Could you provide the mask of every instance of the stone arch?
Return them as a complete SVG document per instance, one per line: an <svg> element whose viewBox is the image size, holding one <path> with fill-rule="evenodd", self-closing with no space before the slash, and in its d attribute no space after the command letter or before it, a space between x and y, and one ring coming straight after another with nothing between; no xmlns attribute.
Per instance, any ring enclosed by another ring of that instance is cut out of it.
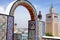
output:
<svg viewBox="0 0 60 40"><path fill-rule="evenodd" d="M27 8L28 11L29 11L30 14L31 20L29 21L30 24L32 23L32 24L36 24L34 25L34 29L33 26L28 26L28 40L36 40L36 38L37 36L36 35L37 35L36 27L37 27L37 13L36 13L36 10L33 5L28 1L27 0L18 0L14 2L11 8L10 8L9 15L14 17L14 12L16 8L20 5L24 6L25 8ZM32 31L34 33L32 37L30 35ZM9 38L12 38L13 35L11 35L11 37L8 37L8 40ZM10 40L13 40L13 39L10 39ZM8 36L11 34L7 35ZM32 22L30 23L30 22ZM9 22L8 22L9 23ZM8 27L9 28L9 27ZM32 28L33 28L33 29ZM12 31L13 31L13 30ZM13 33L13 32L12 32ZM30 38L31 37L31 38Z"/></svg>
<svg viewBox="0 0 60 40"><path fill-rule="evenodd" d="M28 1L24 0L19 0L15 2L14 3L11 8L9 14L9 15L14 16L14 12L16 8L20 5L25 6L23 7L27 8L28 12L29 10L30 16L32 21L35 21L37 19L37 15L36 10L32 4Z"/></svg>

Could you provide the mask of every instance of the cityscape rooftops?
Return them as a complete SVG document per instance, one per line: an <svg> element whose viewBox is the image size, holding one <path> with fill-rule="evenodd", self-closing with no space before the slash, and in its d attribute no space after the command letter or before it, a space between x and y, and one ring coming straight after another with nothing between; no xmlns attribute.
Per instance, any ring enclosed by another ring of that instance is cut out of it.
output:
<svg viewBox="0 0 60 40"><path fill-rule="evenodd" d="M28 33L28 28L17 28L17 30L13 33Z"/></svg>

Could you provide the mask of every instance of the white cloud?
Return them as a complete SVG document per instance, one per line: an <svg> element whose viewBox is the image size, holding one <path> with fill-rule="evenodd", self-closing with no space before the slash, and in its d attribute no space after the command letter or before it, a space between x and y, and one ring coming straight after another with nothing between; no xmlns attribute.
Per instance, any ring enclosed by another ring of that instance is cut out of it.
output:
<svg viewBox="0 0 60 40"><path fill-rule="evenodd" d="M5 12L8 16L10 11L10 10L12 6L15 1L11 2L6 8L6 11Z"/></svg>
<svg viewBox="0 0 60 40"><path fill-rule="evenodd" d="M34 4L33 4L35 8L38 8L38 5Z"/></svg>
<svg viewBox="0 0 60 40"><path fill-rule="evenodd" d="M4 14L4 7L2 6L0 6L0 14Z"/></svg>

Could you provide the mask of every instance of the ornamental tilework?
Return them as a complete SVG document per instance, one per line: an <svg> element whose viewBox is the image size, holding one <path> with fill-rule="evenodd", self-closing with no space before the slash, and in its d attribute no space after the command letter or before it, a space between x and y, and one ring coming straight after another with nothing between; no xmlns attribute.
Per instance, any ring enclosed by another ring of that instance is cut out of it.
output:
<svg viewBox="0 0 60 40"><path fill-rule="evenodd" d="M6 40L6 35L7 23L7 16L0 14L0 40Z"/></svg>
<svg viewBox="0 0 60 40"><path fill-rule="evenodd" d="M13 36L14 30L13 31L14 25L14 21L13 23L14 19L12 16L8 16L8 21L7 26L8 24L7 35L7 40L13 40Z"/></svg>

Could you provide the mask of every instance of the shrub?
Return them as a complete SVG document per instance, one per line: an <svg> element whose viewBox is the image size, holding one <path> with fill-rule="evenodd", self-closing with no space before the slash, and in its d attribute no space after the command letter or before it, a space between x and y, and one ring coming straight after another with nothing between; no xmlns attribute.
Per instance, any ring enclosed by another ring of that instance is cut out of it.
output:
<svg viewBox="0 0 60 40"><path fill-rule="evenodd" d="M46 36L53 36L52 33L45 33Z"/></svg>

